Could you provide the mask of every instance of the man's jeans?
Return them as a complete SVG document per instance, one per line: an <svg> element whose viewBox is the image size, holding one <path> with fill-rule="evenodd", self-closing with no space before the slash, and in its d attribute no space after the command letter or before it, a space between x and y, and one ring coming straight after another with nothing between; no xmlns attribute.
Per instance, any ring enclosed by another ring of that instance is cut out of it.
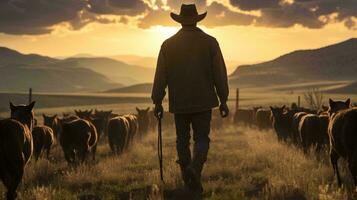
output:
<svg viewBox="0 0 357 200"><path fill-rule="evenodd" d="M176 139L178 158L179 158L178 162L182 167L186 167L190 165L194 168L200 177L203 165L207 159L207 154L208 154L210 139L209 139L211 116L211 110L205 112L182 114L175 114L175 118L177 141ZM192 125L193 133L194 146L193 153L193 157L191 160L190 141L191 136L190 133L191 127Z"/></svg>

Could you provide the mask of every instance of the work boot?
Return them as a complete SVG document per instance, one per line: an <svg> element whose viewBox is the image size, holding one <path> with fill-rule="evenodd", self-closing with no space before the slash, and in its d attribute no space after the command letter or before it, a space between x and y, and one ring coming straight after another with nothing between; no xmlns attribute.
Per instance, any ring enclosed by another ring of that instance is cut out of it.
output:
<svg viewBox="0 0 357 200"><path fill-rule="evenodd" d="M194 189L198 192L202 193L203 191L203 189L201 181L201 175L205 161L207 160L206 157L207 153L200 153L196 151L195 151L193 159L189 167L187 168L191 169L188 171L192 172L194 179Z"/></svg>
<svg viewBox="0 0 357 200"><path fill-rule="evenodd" d="M179 164L182 178L184 182L185 187L189 188L190 182L190 181L187 171L187 166L189 165L179 162L181 161L177 160L176 163Z"/></svg>
<svg viewBox="0 0 357 200"><path fill-rule="evenodd" d="M189 181L189 182L188 186L191 191L197 194L201 194L203 193L203 189L202 184L200 178L200 176L195 169L191 166L189 166L188 168L187 166L186 173L188 177Z"/></svg>

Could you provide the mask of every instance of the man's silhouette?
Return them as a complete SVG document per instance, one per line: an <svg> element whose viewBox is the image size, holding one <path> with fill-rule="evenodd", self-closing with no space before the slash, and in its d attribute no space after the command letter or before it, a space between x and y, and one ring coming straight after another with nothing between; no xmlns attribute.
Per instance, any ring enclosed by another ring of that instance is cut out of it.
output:
<svg viewBox="0 0 357 200"><path fill-rule="evenodd" d="M229 112L226 102L229 94L226 67L219 45L215 38L208 35L196 26L198 22L205 18L206 13L200 15L197 13L196 6L192 5L181 5L180 16L171 12L171 17L182 25L182 29L162 44L158 59L152 94L152 99L155 105L155 113L156 117L163 117L163 112L162 101L166 93L165 90L168 86L169 100L169 111L174 113L176 126L178 162L185 185L189 189L195 192L202 193L203 189L201 183L201 173L208 154L210 139L209 139L211 115L211 110L219 105L218 96L220 101L220 109L222 117L226 117ZM192 159L190 148L190 130L192 126L193 132L194 147Z"/></svg>

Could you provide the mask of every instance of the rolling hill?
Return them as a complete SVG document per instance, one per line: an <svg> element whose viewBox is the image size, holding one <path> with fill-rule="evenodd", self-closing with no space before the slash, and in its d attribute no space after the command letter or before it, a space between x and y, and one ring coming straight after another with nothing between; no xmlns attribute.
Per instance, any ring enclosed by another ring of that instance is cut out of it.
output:
<svg viewBox="0 0 357 200"><path fill-rule="evenodd" d="M155 68L157 63L157 58L155 57L149 57L133 55L112 55L114 56L109 56L109 57L118 61L123 61L129 64L134 65L142 66L148 68Z"/></svg>
<svg viewBox="0 0 357 200"><path fill-rule="evenodd" d="M317 49L309 50L299 50L279 57L273 60L253 65L247 65L239 66L230 76L230 84L234 86L245 87L258 87L271 86L285 84L293 84L306 82L323 81L352 81L357 79L357 39L353 38L343 42Z"/></svg>
<svg viewBox="0 0 357 200"><path fill-rule="evenodd" d="M122 61L131 65L142 66L146 68L156 68L157 61L157 57L149 57L134 55L117 55L113 56L109 56L109 58L111 58L115 60ZM245 64L245 62L240 62L232 60L229 60L225 59L225 61L228 73L232 73L236 68L237 65ZM151 81L153 80L149 80L147 81Z"/></svg>
<svg viewBox="0 0 357 200"><path fill-rule="evenodd" d="M15 66L10 66L0 67L0 91L7 91L16 92L27 91L30 86L37 92L71 92L98 91L123 86L120 84L114 83L104 76L87 69L81 68L58 68L36 67L25 65L19 65Z"/></svg>
<svg viewBox="0 0 357 200"><path fill-rule="evenodd" d="M0 66L10 65L15 64L26 64L39 65L43 65L58 61L58 59L51 58L46 56L42 56L37 54L22 54L14 50L4 47L0 47Z"/></svg>
<svg viewBox="0 0 357 200"><path fill-rule="evenodd" d="M137 84L126 87L118 88L105 91L107 93L151 93L153 85L152 83L144 83L142 84Z"/></svg>
<svg viewBox="0 0 357 200"><path fill-rule="evenodd" d="M37 92L76 92L105 90L122 86L123 85L112 81L103 75L82 67L68 65L68 62L48 57L35 54L30 54L26 55L10 49L1 47L0 50L0 91L7 91L16 92L27 91L30 86Z"/></svg>
<svg viewBox="0 0 357 200"><path fill-rule="evenodd" d="M86 57L82 58L69 58L62 61L68 63L68 66L73 66L90 69L107 77L113 81L119 83L126 85L130 85L139 83L148 82L153 80L154 73L154 69L152 68L141 67L141 66L127 64L123 62L109 58L103 57L97 57L91 58Z"/></svg>
<svg viewBox="0 0 357 200"><path fill-rule="evenodd" d="M24 54L8 48L0 47L0 91L9 91L18 92L27 91L29 87L33 87L37 92L82 92L103 91L115 88L119 88L128 85L152 81L154 73L154 69L147 68L134 65L127 64L123 62L108 58L102 57L76 57L64 59L60 59L34 54Z"/></svg>
<svg viewBox="0 0 357 200"><path fill-rule="evenodd" d="M354 82L340 86L340 87L333 88L327 91L332 93L343 94L350 93L357 94L357 81Z"/></svg>

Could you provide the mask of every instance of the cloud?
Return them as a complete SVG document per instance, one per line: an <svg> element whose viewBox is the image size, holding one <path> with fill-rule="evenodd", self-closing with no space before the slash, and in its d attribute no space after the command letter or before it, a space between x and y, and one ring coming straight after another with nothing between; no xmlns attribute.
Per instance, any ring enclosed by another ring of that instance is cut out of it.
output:
<svg viewBox="0 0 357 200"><path fill-rule="evenodd" d="M147 29L153 26L159 25L164 26L173 26L178 25L171 19L170 15L170 11L169 11L161 9L157 10L151 10L146 16L141 19L140 20L138 24L139 28Z"/></svg>
<svg viewBox="0 0 357 200"><path fill-rule="evenodd" d="M205 8L206 10L207 1L205 0L167 0L167 6L168 6L173 10L177 12L179 12L182 4L195 4L199 12L204 12Z"/></svg>
<svg viewBox="0 0 357 200"><path fill-rule="evenodd" d="M0 32L12 34L42 34L51 32L52 30L51 26L63 22L67 22L72 20L76 20L79 16L79 12L83 7L85 5L83 1L61 0L40 0L42 1L34 0L2 0L0 3Z"/></svg>
<svg viewBox="0 0 357 200"><path fill-rule="evenodd" d="M201 24L209 27L213 27L233 25L239 25L243 26L248 25L279 28L288 28L297 25L312 29L316 29L321 28L330 23L341 22L349 29L357 29L357 0L270 0L229 0L230 6L220 1L210 1L210 5L206 0L167 0L166 6L178 13L181 3L195 3L201 12L208 10L207 18ZM151 10L139 23L141 28L147 28L151 26L173 24L169 22L169 11L160 9L158 10ZM250 15L251 11L258 11L259 15Z"/></svg>
<svg viewBox="0 0 357 200"><path fill-rule="evenodd" d="M280 7L261 9L261 16L257 19L256 24L257 26L274 27L290 27L298 24L308 28L316 29L317 28L321 28L328 22L320 20L320 16L315 12L317 11L312 11L310 7L303 6L298 4L291 4L287 5L284 5Z"/></svg>
<svg viewBox="0 0 357 200"><path fill-rule="evenodd" d="M270 8L274 8L278 6L279 6L280 0L230 0L231 4L234 6L238 7L242 10L246 10L247 11L265 9Z"/></svg>
<svg viewBox="0 0 357 200"><path fill-rule="evenodd" d="M357 0L293 0L289 1L285 0L266 0L262 1L258 0L230 0L231 4L241 10L253 10L260 11L261 15L257 20L255 25L269 27L290 27L297 24L309 28L323 28L326 24L334 22L343 22L348 29L356 29L356 23L352 18L357 16ZM333 17L333 15L337 15L337 17Z"/></svg>
<svg viewBox="0 0 357 200"><path fill-rule="evenodd" d="M115 23L128 23L130 16L137 20L137 23L140 28L149 28L156 25L169 26L173 26L178 25L170 17L169 13L172 11L178 13L182 3L195 3L200 13L207 11L207 18L201 23L208 27L213 27L233 25L245 26L249 25L269 27L278 27L285 28L300 25L305 27L314 29L321 28L330 23L343 23L348 29L357 30L357 0L228 0L224 1L220 0L168 0L164 1L160 0L153 1L149 0L0 0L0 32L10 34L42 34L51 33L56 26L63 23L68 24L70 29L76 30L80 29L86 25L94 22L106 24ZM106 15L115 15L120 17L114 20ZM257 15L253 15L249 13L260 13ZM156 1L156 5L152 4Z"/></svg>
<svg viewBox="0 0 357 200"><path fill-rule="evenodd" d="M204 25L208 27L226 26L231 25L249 25L253 23L256 17L252 15L245 14L232 11L222 4L215 2L214 2L207 7L207 19L206 19L201 23Z"/></svg>
<svg viewBox="0 0 357 200"><path fill-rule="evenodd" d="M207 11L207 17L199 24L209 27L214 27L232 25L247 25L252 24L255 17L251 15L244 14L229 10L226 6L222 4L217 2L213 2L213 3L205 7L205 9L202 9L201 14L203 11ZM140 20L139 25L140 28L149 28L156 25L168 26L172 26L179 25L171 19L170 15L170 11L162 9L157 10L151 10L145 17ZM176 6L179 4L172 4L168 1L168 6ZM201 7L205 2L201 1ZM174 11L179 13L179 11Z"/></svg>
<svg viewBox="0 0 357 200"><path fill-rule="evenodd" d="M146 4L141 0L88 0L89 10L90 11L94 13L101 14L122 15L126 15L133 16L141 14L147 9L148 9L148 5Z"/></svg>
<svg viewBox="0 0 357 200"><path fill-rule="evenodd" d="M0 32L10 34L25 34L29 35L44 34L52 32L54 28L54 26L63 23L68 23L73 30L77 30L92 22L105 23L117 23L128 22L124 18L120 20L110 20L102 16L108 14L126 16L135 16L144 13L148 6L141 0L0 0Z"/></svg>

